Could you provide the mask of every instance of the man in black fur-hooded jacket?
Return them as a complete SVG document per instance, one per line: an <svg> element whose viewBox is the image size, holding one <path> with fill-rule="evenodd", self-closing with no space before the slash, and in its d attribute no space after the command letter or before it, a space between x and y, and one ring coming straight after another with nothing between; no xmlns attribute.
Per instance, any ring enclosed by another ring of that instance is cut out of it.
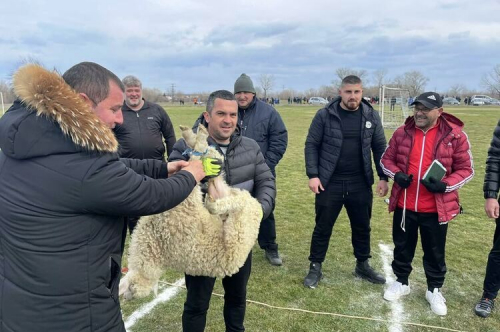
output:
<svg viewBox="0 0 500 332"><path fill-rule="evenodd" d="M351 224L352 243L356 260L355 275L374 283L381 284L385 283L385 278L374 271L367 261L370 257L370 222L373 196L371 188L374 182L371 155L373 151L377 172L380 179L376 189L379 196L384 196L388 193L387 177L378 163L387 145L379 115L362 97L362 83L358 76L351 75L343 78L339 92L340 96L318 111L311 124L305 145L305 161L310 190L316 194L315 205L316 214L314 230L312 236L310 254L310 270L304 281L306 287L315 288L322 277L321 266L325 258L334 224L343 206L345 207Z"/></svg>
<svg viewBox="0 0 500 332"><path fill-rule="evenodd" d="M13 77L14 91L19 98L0 120L0 270L0 330L30 332L39 331L62 332L74 331L87 332L125 332L118 296L122 245L122 233L125 228L124 215L148 215L162 212L175 206L185 199L196 185L205 175L201 162L187 162L165 164L160 161L131 161L126 164L119 160L117 152L118 145L111 128L122 121L123 86L118 78L108 70L94 63L84 62L71 67L63 76L33 64L22 67ZM174 176L164 179L152 179L162 177L177 170ZM141 176L129 167L142 172Z"/></svg>
<svg viewBox="0 0 500 332"><path fill-rule="evenodd" d="M258 99L251 78L243 73L235 82L234 87L234 91L238 104L238 121L241 131L241 135L255 140L260 147L266 162L274 176L276 177L275 169L285 152L288 144L288 134L284 123L280 115L273 107ZM263 220L259 230L258 241L260 248L265 250L265 256L272 265L279 266L283 263L278 251L278 246L276 242L276 225L273 205L273 210L266 219Z"/></svg>

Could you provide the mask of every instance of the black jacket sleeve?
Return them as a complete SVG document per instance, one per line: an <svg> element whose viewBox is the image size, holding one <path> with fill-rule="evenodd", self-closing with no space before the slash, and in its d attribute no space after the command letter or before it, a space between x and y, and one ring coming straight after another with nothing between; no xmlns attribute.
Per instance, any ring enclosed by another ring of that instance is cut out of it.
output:
<svg viewBox="0 0 500 332"><path fill-rule="evenodd" d="M274 170L277 165L282 158L287 148L288 140L288 133L285 125L280 115L277 111L272 111L268 132L268 148L266 152L265 159L270 169Z"/></svg>
<svg viewBox="0 0 500 332"><path fill-rule="evenodd" d="M168 179L154 179L138 174L117 159L111 159L99 158L82 182L81 193L81 206L90 213L99 214L107 214L120 216L127 215L147 215L160 213L172 208L187 198L196 185L196 181L192 174L186 171L180 171Z"/></svg>
<svg viewBox="0 0 500 332"><path fill-rule="evenodd" d="M173 147L176 141L175 132L170 118L166 112L167 111L163 111L162 113L161 111L162 117L162 124L161 129L165 142L165 143L167 150L167 154L169 157L173 149Z"/></svg>
<svg viewBox="0 0 500 332"><path fill-rule="evenodd" d="M257 149L258 153L256 158L255 181L253 193L252 197L255 197L262 206L263 210L263 220L267 218L272 211L274 205L276 194L276 190L275 179L262 154L259 149Z"/></svg>
<svg viewBox="0 0 500 332"><path fill-rule="evenodd" d="M386 148L387 144L382 124L380 117L377 111L373 110L373 114L374 120L376 126L375 129L371 144L376 170L380 180L388 181L388 177L384 173L380 165L380 161L383 154Z"/></svg>
<svg viewBox="0 0 500 332"><path fill-rule="evenodd" d="M155 179L162 178L168 178L168 170L167 163L163 161L154 159L147 159L139 160L141 159L120 158L120 161L124 163L127 167L133 170L138 174L147 176Z"/></svg>
<svg viewBox="0 0 500 332"><path fill-rule="evenodd" d="M308 134L305 144L305 153L306 173L308 178L312 178L319 177L319 152L321 148L322 141L324 133L324 123L327 110L325 109L320 109L316 114L311 123Z"/></svg>
<svg viewBox="0 0 500 332"><path fill-rule="evenodd" d="M486 166L484 183L483 188L484 194L484 198L497 198L499 189L500 177L500 121L499 121L494 131L492 140L489 147L486 162Z"/></svg>
<svg viewBox="0 0 500 332"><path fill-rule="evenodd" d="M173 146L172 151L169 155L168 161L173 161L182 160L186 161L189 160L189 155L185 154L184 153L188 147L186 141L182 138L181 137Z"/></svg>

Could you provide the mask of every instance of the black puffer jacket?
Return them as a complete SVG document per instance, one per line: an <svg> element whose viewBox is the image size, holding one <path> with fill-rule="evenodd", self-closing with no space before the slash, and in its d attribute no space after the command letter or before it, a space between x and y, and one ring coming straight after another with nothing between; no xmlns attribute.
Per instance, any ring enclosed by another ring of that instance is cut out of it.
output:
<svg viewBox="0 0 500 332"><path fill-rule="evenodd" d="M499 121L494 131L492 140L490 146L488 150L488 155L486 160L486 164L485 177L483 189L484 193L484 198L493 198L497 199L499 190L500 178L500 121Z"/></svg>
<svg viewBox="0 0 500 332"><path fill-rule="evenodd" d="M339 115L340 97L337 97L324 108L319 110L312 121L305 144L305 150L306 172L309 178L319 177L323 187L328 184L337 164L338 159L340 155L343 137L342 134L342 124ZM361 136L364 173L367 184L372 185L374 182L371 154L373 152L377 174L381 180L387 180L388 178L383 172L379 164L380 159L386 147L386 141L380 118L377 112L367 103L363 100L360 106L362 109Z"/></svg>
<svg viewBox="0 0 500 332"><path fill-rule="evenodd" d="M258 144L268 166L274 174L277 165L283 156L287 148L288 140L288 134L284 123L279 113L271 106L259 100L254 95L254 99L246 110L238 109L238 123L241 128L241 135L247 137L254 139Z"/></svg>
<svg viewBox="0 0 500 332"><path fill-rule="evenodd" d="M172 123L166 111L159 105L145 100L142 108L138 111L134 111L124 104L122 108L123 116L124 121L122 125L117 125L114 130L117 139L120 145L119 152L120 156L125 158L144 159L151 159L164 160L165 144L169 155L176 140Z"/></svg>
<svg viewBox="0 0 500 332"><path fill-rule="evenodd" d="M154 180L137 174L118 159L117 144L113 134L60 78L57 74L35 68L29 65L20 70L27 79L19 81L14 75L14 84L22 89L16 92L27 104L16 102L0 120L0 284L0 331L101 332L125 332L118 299L118 286L120 274L122 230L124 226L123 215L145 215L159 213L175 206L188 196L197 183L192 175L184 171L169 179ZM166 171L159 162L148 166L145 161L126 161L128 165L151 175L158 176ZM69 135L63 134L61 128L68 129ZM40 117L32 110L42 112ZM46 104L37 103L42 98ZM44 86L53 88L43 91Z"/></svg>
<svg viewBox="0 0 500 332"><path fill-rule="evenodd" d="M226 181L230 186L249 191L259 202L263 208L263 220L271 213L276 194L276 190L274 178L269 168L265 162L259 147L254 140L241 136L237 130L231 138L231 140L226 152L224 166ZM188 147L184 139L180 139L175 145L169 161L182 160L189 160L189 155L183 154ZM209 144L217 147L222 154L222 152L216 142L209 138ZM208 125L203 119L202 124Z"/></svg>

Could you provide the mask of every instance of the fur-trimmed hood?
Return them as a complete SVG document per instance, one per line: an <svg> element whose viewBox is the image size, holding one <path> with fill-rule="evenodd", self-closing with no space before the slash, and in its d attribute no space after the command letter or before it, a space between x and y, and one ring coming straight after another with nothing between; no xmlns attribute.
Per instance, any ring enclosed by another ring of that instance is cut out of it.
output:
<svg viewBox="0 0 500 332"><path fill-rule="evenodd" d="M69 153L81 151L110 152L117 152L118 144L112 130L102 122L88 105L63 79L57 72L47 70L37 64L28 64L19 69L13 76L14 91L18 99L0 120L0 147L4 153L13 158L20 159L30 158L58 153Z"/></svg>

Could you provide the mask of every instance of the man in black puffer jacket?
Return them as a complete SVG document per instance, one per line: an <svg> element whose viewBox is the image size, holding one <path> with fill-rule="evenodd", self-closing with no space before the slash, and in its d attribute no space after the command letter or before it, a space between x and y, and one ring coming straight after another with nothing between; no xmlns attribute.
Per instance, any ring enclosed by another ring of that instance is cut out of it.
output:
<svg viewBox="0 0 500 332"><path fill-rule="evenodd" d="M237 104L234 96L230 91L220 90L212 93L208 98L206 110L203 114L203 119L198 119L195 126L200 122L207 127L209 134L209 143L215 146L225 157L224 169L226 181L230 186L249 191L259 202L262 206L264 219L271 213L276 193L274 178L266 163L258 145L254 140L241 136L237 129ZM185 275L187 295L182 318L183 331L188 332L203 332L206 324L206 316L215 279L210 277ZM223 278L222 283L225 291L224 318L227 332L244 331L243 323L246 305L246 289L251 269L251 252L245 263L236 274ZM181 138L175 145L169 160L186 160L190 157L184 153L188 147L185 141Z"/></svg>
<svg viewBox="0 0 500 332"><path fill-rule="evenodd" d="M324 108L318 111L311 124L305 145L306 172L309 179L309 189L315 193L316 224L312 236L310 255L310 270L304 281L306 287L315 288L322 277L321 266L325 258L334 224L344 205L350 220L354 253L357 260L355 271L356 275L373 283L385 283L385 278L374 271L368 263L370 257L370 222L373 196L371 187L374 182L371 154L373 152L377 172L380 179L376 189L379 196L384 196L388 193L387 177L383 172L379 163L386 146L386 141L379 115L362 97L362 81L355 75L344 77L339 92L340 97L335 99Z"/></svg>
<svg viewBox="0 0 500 332"><path fill-rule="evenodd" d="M112 72L94 63L84 62L71 67L63 76L32 64L21 68L13 77L14 90L19 98L0 120L0 283L0 330L30 332L40 331L61 332L125 332L118 296L122 245L122 232L126 226L122 215L148 215L162 212L175 206L188 197L194 187L205 175L201 162L191 162L181 170L182 163L169 163L166 169L161 161L120 161L117 153L118 145L111 128L122 121L123 85ZM169 178L156 180L149 177L165 177L168 171L179 171ZM146 175L139 175L126 165Z"/></svg>
<svg viewBox="0 0 500 332"><path fill-rule="evenodd" d="M483 293L482 297L475 307L475 313L480 316L485 318L489 316L493 310L496 297L500 288L500 219L498 195L500 184L500 120L494 131L493 137L489 148L486 163L485 177L483 189L485 201L485 212L489 218L494 218L496 222L496 228L493 241L493 247L489 254L483 288Z"/></svg>
<svg viewBox="0 0 500 332"><path fill-rule="evenodd" d="M255 140L259 146L267 164L276 178L275 169L285 152L287 147L288 139L288 133L279 113L273 107L258 99L251 78L243 73L236 81L234 85L234 91L238 104L238 119L241 130L241 135ZM265 250L265 255L267 259L272 265L279 266L283 263L278 251L278 246L276 242L276 224L274 216L274 205L272 211L266 219L262 221L259 231L258 242L260 247Z"/></svg>

